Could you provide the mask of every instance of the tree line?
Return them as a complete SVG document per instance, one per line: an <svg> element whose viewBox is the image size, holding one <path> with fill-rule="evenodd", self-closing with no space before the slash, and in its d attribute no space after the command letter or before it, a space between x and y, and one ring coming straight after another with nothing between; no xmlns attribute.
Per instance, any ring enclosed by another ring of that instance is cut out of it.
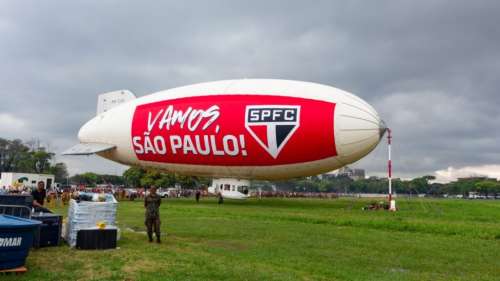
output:
<svg viewBox="0 0 500 281"><path fill-rule="evenodd" d="M337 175L327 174L312 177L293 179L285 181L270 182L264 181L254 181L252 186L261 188L265 190L275 190L295 192L324 192L347 193L388 193L388 182L386 178L371 177L367 179L354 180L344 175ZM427 175L410 180L392 179L392 185L393 191L399 194L425 194L439 196L446 194L461 195L467 196L469 192L476 192L483 195L493 195L500 194L500 182L495 179L484 177L463 178L453 182L447 183L434 183L435 177Z"/></svg>
<svg viewBox="0 0 500 281"><path fill-rule="evenodd" d="M173 174L165 173L158 170L150 169L146 169L138 167L131 167L124 172L122 176L102 174L102 175L90 172L75 175L69 178L69 184L83 184L89 186L94 186L100 184L122 185L133 188L140 187L149 187L154 186L167 188L170 187L179 186L189 189L208 186L210 183L210 179L201 177L185 176Z"/></svg>
<svg viewBox="0 0 500 281"><path fill-rule="evenodd" d="M252 181L251 188L266 191L311 192L359 193L388 193L388 182L386 178L371 177L366 179L354 180L345 175L325 174L317 176L298 178L282 181ZM484 177L466 178L445 184L439 183L434 183L435 177L427 175L409 180L393 179L392 183L393 191L399 194L426 194L436 196L440 196L446 194L462 195L467 196L469 192L476 192L483 195L491 195L500 194L500 182L495 179L491 179ZM147 170L136 167L132 167L124 172L123 177L124 182L127 186L134 187L148 187L153 185L159 187L171 187L178 185L184 188L195 188L210 185L210 178L191 177L165 173L157 170Z"/></svg>
<svg viewBox="0 0 500 281"><path fill-rule="evenodd" d="M10 140L2 138L0 138L0 172L38 173L41 174L54 174L56 182L62 182L68 177L67 166L63 163L53 163L55 154L49 151L46 147L42 146L38 140L34 140L25 142L19 139Z"/></svg>

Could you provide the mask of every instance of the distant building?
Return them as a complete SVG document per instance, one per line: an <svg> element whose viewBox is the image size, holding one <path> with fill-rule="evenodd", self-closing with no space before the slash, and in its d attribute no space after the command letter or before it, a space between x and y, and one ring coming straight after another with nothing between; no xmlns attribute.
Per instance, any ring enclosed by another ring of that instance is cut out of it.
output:
<svg viewBox="0 0 500 281"><path fill-rule="evenodd" d="M347 166L346 166L338 170L338 175L345 176L347 176L352 179L355 180L365 179L365 170L363 169L352 169Z"/></svg>
<svg viewBox="0 0 500 281"><path fill-rule="evenodd" d="M328 172L330 173L327 173L319 175L320 178L325 180L334 179L336 178L337 174L332 172Z"/></svg>
<svg viewBox="0 0 500 281"><path fill-rule="evenodd" d="M46 174L21 173L20 173L2 172L0 179L0 189L7 188L19 188L25 187L32 188L36 186L39 181L43 181L45 184L45 188L50 189L54 184L54 175Z"/></svg>

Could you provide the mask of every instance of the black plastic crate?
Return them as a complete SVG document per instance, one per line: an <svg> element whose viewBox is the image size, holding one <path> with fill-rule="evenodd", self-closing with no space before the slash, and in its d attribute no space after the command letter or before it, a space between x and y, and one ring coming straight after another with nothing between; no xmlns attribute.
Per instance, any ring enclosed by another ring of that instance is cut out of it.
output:
<svg viewBox="0 0 500 281"><path fill-rule="evenodd" d="M62 221L62 217L63 216L49 213L34 213L31 218L33 220L41 221L42 223L39 228L36 234L35 234L33 246L36 248L42 247L57 246L60 244L61 237Z"/></svg>
<svg viewBox="0 0 500 281"><path fill-rule="evenodd" d="M83 249L87 250L94 249L112 249L116 248L117 242L117 229L90 229L86 230L80 230L77 232L77 236L76 249Z"/></svg>

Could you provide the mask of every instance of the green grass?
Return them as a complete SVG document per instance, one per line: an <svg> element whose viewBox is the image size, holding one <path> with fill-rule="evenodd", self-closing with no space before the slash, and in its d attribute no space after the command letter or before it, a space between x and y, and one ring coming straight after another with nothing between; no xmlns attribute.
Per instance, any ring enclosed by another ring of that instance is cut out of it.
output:
<svg viewBox="0 0 500 281"><path fill-rule="evenodd" d="M20 276L0 276L3 280L234 280L500 280L500 201L432 200L398 200L400 211L396 213L381 211L362 211L361 207L370 200L362 199L311 200L299 199L267 199L242 202L228 200L220 207L214 200L206 199L199 204L185 199L165 200L161 209L162 231L167 233L161 245L147 243L143 225L144 210L140 201L119 203L118 223L122 231L118 249L103 251L78 251L65 246L32 250L27 262L29 272ZM56 210L65 214L65 210Z"/></svg>

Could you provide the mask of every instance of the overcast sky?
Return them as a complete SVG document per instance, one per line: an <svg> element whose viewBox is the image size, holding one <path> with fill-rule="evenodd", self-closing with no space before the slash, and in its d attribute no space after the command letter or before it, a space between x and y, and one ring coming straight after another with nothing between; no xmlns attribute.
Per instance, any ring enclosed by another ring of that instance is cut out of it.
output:
<svg viewBox="0 0 500 281"><path fill-rule="evenodd" d="M168 88L213 80L241 78L278 78L316 82L334 86L356 94L373 105L394 132L394 167L396 176L409 177L441 171L438 175L450 174L449 166L461 171L479 171L483 174L500 173L500 22L500 1L272 1L136 1L130 4L123 1L0 1L0 137L28 139L35 137L50 145L50 149L59 152L77 143L77 132L81 125L95 115L97 94L113 90L128 89L140 96ZM71 173L88 171L121 173L125 167L94 157L71 158L59 156L57 160L66 161ZM355 165L366 169L369 175L383 174L386 166L386 147L380 143L379 148Z"/></svg>

